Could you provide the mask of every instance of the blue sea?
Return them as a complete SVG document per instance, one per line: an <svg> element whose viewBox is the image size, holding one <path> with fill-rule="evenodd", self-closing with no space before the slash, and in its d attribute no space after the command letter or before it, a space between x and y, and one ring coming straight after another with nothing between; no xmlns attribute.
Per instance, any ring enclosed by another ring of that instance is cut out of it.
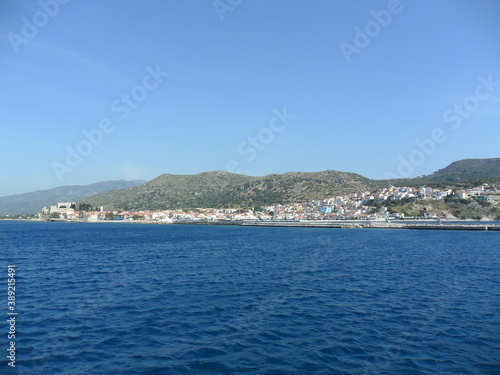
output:
<svg viewBox="0 0 500 375"><path fill-rule="evenodd" d="M0 225L0 281L0 310L5 322L0 332L0 374L131 374L500 374L500 232L432 231L377 229L270 228L264 227L63 223L43 223L2 221ZM16 369L8 367L7 267L14 263L16 271Z"/></svg>

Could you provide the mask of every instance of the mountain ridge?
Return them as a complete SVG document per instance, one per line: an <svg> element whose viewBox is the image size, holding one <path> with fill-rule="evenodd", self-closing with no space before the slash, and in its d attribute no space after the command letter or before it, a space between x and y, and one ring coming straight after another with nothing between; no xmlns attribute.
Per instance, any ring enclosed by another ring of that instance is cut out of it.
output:
<svg viewBox="0 0 500 375"><path fill-rule="evenodd" d="M476 159L464 159L453 162L447 166L429 175L415 178L406 178L386 180L374 180L383 186L389 185L400 186L413 186L426 185L439 187L451 184L453 185L481 183L500 183L500 158L492 158Z"/></svg>
<svg viewBox="0 0 500 375"><path fill-rule="evenodd" d="M40 211L42 207L65 201L90 203L94 206L104 206L108 209L145 209L190 208L240 206L258 206L290 203L309 200L320 200L326 197L373 190L391 185L398 186L423 186L440 187L449 186L460 187L483 183L500 184L500 157L487 159L466 159L457 161L429 175L416 178L385 180L370 179L355 173L338 171L330 169L318 172L298 172L274 173L263 176L251 176L220 171L209 171L196 174L182 175L165 173L148 182L141 180L127 181L123 180L99 182L94 184L65 186L56 188L0 197L0 215L9 215L33 213Z"/></svg>
<svg viewBox="0 0 500 375"><path fill-rule="evenodd" d="M264 176L248 176L219 171L214 171L191 175L178 175L164 174L141 186L116 192L106 192L89 198L87 203L120 209L196 207L209 207L246 204L251 205L261 205L271 203L285 203L291 200L301 201L319 198L323 195L338 194L354 190L363 190L370 186L369 179L352 173L333 171L311 172L290 172L283 174L272 174Z"/></svg>
<svg viewBox="0 0 500 375"><path fill-rule="evenodd" d="M213 171L190 175L163 174L143 185L119 191L108 191L88 198L87 202L95 206L103 206L107 209L135 210L140 209L162 209L243 206L258 206L324 199L326 197L373 190L387 185L403 186L432 185L436 186L444 184L451 185L455 184L480 183L482 180L500 184L500 158L493 159L466 159L452 163L448 166L422 178L393 180L373 180L354 173L331 170L316 172L289 172L281 174L271 174L264 176L250 176L220 171Z"/></svg>

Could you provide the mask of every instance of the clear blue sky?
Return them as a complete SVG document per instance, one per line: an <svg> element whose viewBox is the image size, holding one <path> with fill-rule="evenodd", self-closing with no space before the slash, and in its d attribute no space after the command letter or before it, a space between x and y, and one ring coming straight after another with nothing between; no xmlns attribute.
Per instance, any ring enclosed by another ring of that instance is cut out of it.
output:
<svg viewBox="0 0 500 375"><path fill-rule="evenodd" d="M294 171L319 171L329 169L354 172L372 178L384 178L388 172L416 176L430 173L459 159L499 157L500 84L485 86L479 78L500 82L500 2L483 0L445 1L360 1L320 0L312 2L293 0L220 0L216 11L213 0L127 1L72 0L54 7L54 0L43 0L45 11L37 1L3 0L0 5L0 117L2 133L0 139L0 196L65 185L86 184L107 180L140 178L148 181L163 173L186 174L228 169L228 162L243 174L256 175ZM82 132L98 129L101 122L109 120L107 131L90 150L81 145L82 157L70 166L66 162L68 149L75 149L86 139ZM434 135L439 142L427 143L427 154L420 152L416 143ZM296 117L284 123L272 119L283 109ZM149 69L168 72L168 77L147 77ZM124 107L123 96L134 92L136 100ZM468 109L457 114L454 104L466 105ZM257 137L258 146L250 144L247 137ZM371 34L363 39L356 30ZM410 167L401 167L412 156ZM377 21L372 11L381 12Z"/></svg>

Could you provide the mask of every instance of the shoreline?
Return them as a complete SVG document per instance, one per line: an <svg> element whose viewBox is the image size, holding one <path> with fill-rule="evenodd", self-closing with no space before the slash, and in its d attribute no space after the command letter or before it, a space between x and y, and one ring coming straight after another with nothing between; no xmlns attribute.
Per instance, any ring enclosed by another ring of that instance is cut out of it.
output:
<svg viewBox="0 0 500 375"><path fill-rule="evenodd" d="M449 221L439 223L433 220L419 220L406 223L398 222L372 221L349 220L335 221L179 221L175 222L145 221L106 220L98 221L61 220L21 219L0 219L4 221L50 222L69 223L85 223L92 224L115 223L141 224L166 225L226 225L241 226L264 227L285 227L318 228L353 229L397 229L420 230L458 230L481 231L500 231L500 222L490 222L482 223L479 221L470 222L458 221Z"/></svg>

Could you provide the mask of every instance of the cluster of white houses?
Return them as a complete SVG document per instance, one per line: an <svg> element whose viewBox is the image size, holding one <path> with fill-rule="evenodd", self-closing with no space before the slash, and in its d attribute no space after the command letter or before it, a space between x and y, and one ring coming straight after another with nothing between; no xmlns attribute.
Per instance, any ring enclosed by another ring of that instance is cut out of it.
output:
<svg viewBox="0 0 500 375"><path fill-rule="evenodd" d="M404 218L404 214L400 213L391 214L386 207L375 208L373 203L413 198L417 200L431 199L439 200L452 195L461 199L473 199L495 203L494 192L487 190L487 185L481 185L474 188L454 191L450 189L443 190L426 187L392 187L380 189L374 192L362 192L328 198L323 200L295 203L283 205L272 205L263 207L258 212L253 208L249 209L235 208L202 208L190 210L149 210L127 211L105 211L102 206L98 210L90 211L79 211L75 202L64 202L48 208L44 207L39 215L41 218L58 217L65 220L86 221L94 222L107 220L148 221L170 223L177 221L273 220L341 220L345 219L382 220L399 219ZM426 217L438 217L435 213L427 213Z"/></svg>

